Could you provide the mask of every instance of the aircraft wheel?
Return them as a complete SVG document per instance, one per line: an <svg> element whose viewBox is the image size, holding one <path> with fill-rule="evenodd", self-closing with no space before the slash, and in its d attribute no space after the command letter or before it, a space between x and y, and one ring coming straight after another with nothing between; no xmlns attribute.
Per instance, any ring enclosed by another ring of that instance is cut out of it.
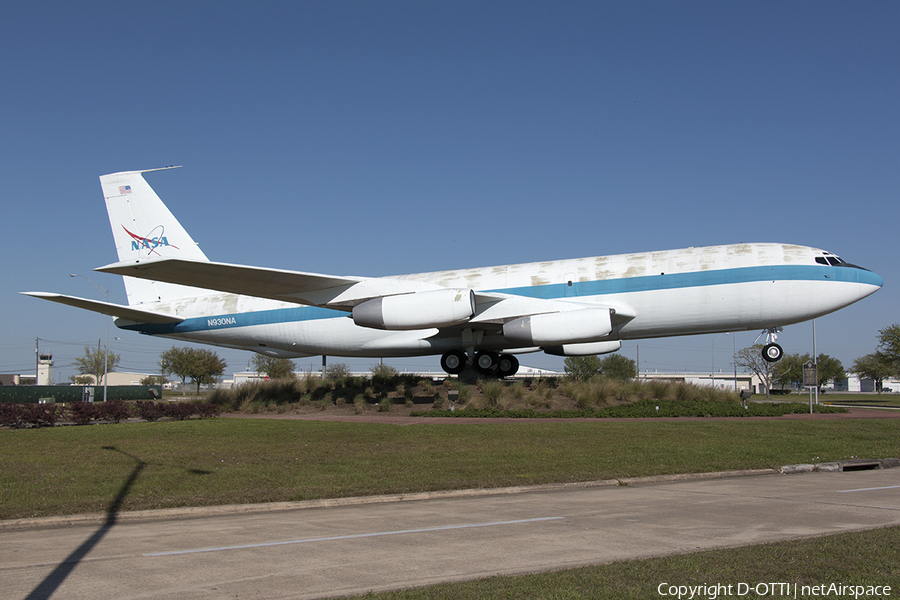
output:
<svg viewBox="0 0 900 600"><path fill-rule="evenodd" d="M773 363L778 361L782 358L783 354L783 350L777 343L771 343L766 345L763 349L762 353L762 357L768 362Z"/></svg>
<svg viewBox="0 0 900 600"><path fill-rule="evenodd" d="M476 354L475 359L476 366L478 371L483 374L493 374L497 367L499 361L499 357L496 353L488 351L481 351Z"/></svg>
<svg viewBox="0 0 900 600"><path fill-rule="evenodd" d="M457 350L452 350L443 354L440 361L442 369L449 374L459 374L465 369L467 357L464 352Z"/></svg>
<svg viewBox="0 0 900 600"><path fill-rule="evenodd" d="M514 375L518 370L519 366L519 362L515 356L507 354L503 354L499 356L498 367L498 372L501 377L506 377Z"/></svg>

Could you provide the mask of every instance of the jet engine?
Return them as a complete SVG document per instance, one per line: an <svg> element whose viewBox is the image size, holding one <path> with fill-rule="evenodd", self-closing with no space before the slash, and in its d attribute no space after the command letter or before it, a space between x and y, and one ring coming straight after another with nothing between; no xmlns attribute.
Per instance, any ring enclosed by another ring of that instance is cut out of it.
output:
<svg viewBox="0 0 900 600"><path fill-rule="evenodd" d="M513 320L503 325L503 335L507 340L529 346L554 346L597 341L612 332L611 313L610 308L587 308L561 312L538 314Z"/></svg>
<svg viewBox="0 0 900 600"><path fill-rule="evenodd" d="M467 322L475 313L475 295L473 290L452 288L381 297L366 301L354 307L352 311L352 319L358 326L388 330L411 330L451 326Z"/></svg>

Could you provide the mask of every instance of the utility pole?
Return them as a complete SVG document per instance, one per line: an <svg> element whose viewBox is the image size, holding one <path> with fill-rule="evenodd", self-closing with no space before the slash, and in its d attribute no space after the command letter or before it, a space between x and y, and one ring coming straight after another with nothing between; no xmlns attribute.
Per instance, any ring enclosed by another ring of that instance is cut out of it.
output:
<svg viewBox="0 0 900 600"><path fill-rule="evenodd" d="M736 394L738 391L737 376L736 353L736 334L732 334L733 344L733 356L734 378L734 390Z"/></svg>

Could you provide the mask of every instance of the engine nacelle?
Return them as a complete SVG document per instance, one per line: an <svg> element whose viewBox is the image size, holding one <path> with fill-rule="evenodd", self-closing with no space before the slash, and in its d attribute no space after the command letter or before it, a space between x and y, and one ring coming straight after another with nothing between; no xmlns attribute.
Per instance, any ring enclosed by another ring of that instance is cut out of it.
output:
<svg viewBox="0 0 900 600"><path fill-rule="evenodd" d="M621 348L621 340L611 341L596 342L573 344L567 344L556 346L549 346L542 348L545 353L557 356L584 356L604 354L614 352Z"/></svg>
<svg viewBox="0 0 900 600"><path fill-rule="evenodd" d="M376 298L362 303L353 308L352 317L356 325L370 328L390 330L413 330L457 325L468 321L475 313L475 298L474 291L470 289L441 289L436 290Z"/></svg>
<svg viewBox="0 0 900 600"><path fill-rule="evenodd" d="M610 308L588 308L559 312L534 315L513 320L503 326L503 335L508 340L530 346L552 346L597 341L612 332L611 313Z"/></svg>

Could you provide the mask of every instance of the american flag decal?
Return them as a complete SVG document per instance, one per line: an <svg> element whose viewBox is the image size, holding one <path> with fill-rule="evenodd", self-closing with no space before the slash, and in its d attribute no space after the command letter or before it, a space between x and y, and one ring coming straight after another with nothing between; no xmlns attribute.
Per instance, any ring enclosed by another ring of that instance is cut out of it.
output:
<svg viewBox="0 0 900 600"><path fill-rule="evenodd" d="M119 186L119 190L120 194L130 194L132 191L130 184L125 186Z"/></svg>

